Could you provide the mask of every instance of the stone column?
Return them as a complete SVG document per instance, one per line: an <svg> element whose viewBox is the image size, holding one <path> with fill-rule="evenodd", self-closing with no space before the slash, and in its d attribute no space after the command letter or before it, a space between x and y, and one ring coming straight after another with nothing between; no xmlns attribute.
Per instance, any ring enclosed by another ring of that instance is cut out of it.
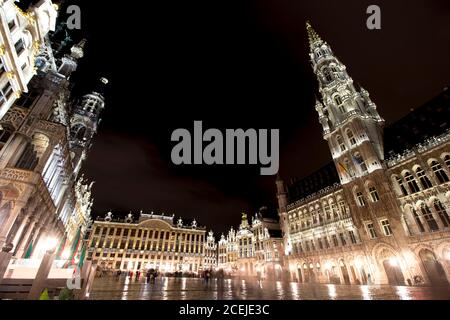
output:
<svg viewBox="0 0 450 320"><path fill-rule="evenodd" d="M5 250L0 251L0 285L7 270L7 268L12 257L12 253L8 250L13 248L9 247L7 247L3 249Z"/></svg>
<svg viewBox="0 0 450 320"><path fill-rule="evenodd" d="M36 276L34 280L30 291L27 298L29 300L38 300L42 292L45 288L48 276L55 258L55 251L47 251L44 256L42 260Z"/></svg>
<svg viewBox="0 0 450 320"><path fill-rule="evenodd" d="M16 201L15 204L16 204L14 208L12 209L11 210L8 220L5 222L3 226L0 226L0 248L2 248L5 244L11 229L17 218L23 206L23 202Z"/></svg>

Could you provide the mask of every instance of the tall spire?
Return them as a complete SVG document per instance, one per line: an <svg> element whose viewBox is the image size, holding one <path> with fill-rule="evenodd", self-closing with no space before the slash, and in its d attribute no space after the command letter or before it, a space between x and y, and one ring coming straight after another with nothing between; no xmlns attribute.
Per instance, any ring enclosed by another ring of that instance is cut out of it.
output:
<svg viewBox="0 0 450 320"><path fill-rule="evenodd" d="M314 30L309 21L307 21L306 24L306 28L307 30L310 47L312 49L317 44L322 43L322 40L316 31Z"/></svg>

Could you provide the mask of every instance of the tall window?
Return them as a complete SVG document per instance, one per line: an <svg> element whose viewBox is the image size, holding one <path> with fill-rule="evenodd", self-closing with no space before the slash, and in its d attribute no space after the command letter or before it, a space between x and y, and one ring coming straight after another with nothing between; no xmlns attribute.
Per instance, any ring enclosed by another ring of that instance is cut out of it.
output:
<svg viewBox="0 0 450 320"><path fill-rule="evenodd" d="M329 70L327 69L324 70L324 75L326 82L330 82L334 79L333 78Z"/></svg>
<svg viewBox="0 0 450 320"><path fill-rule="evenodd" d="M362 172L365 173L368 171L366 164L363 158L360 153L356 152L353 156L354 163L355 161L359 166Z"/></svg>
<svg viewBox="0 0 450 320"><path fill-rule="evenodd" d="M348 129L347 132L347 137L351 145L355 145L357 142L354 135L352 130Z"/></svg>
<svg viewBox="0 0 450 320"><path fill-rule="evenodd" d="M450 155L446 155L444 159L444 161L447 167L450 168Z"/></svg>
<svg viewBox="0 0 450 320"><path fill-rule="evenodd" d="M431 182L426 175L426 174L422 168L420 167L419 166L416 170L416 173L417 177L418 177L423 189L427 189L432 187L432 183Z"/></svg>
<svg viewBox="0 0 450 320"><path fill-rule="evenodd" d="M323 250L323 246L322 239L320 238L318 238L318 242L320 250Z"/></svg>
<svg viewBox="0 0 450 320"><path fill-rule="evenodd" d="M9 99L13 92L12 86L11 85L9 81L8 81L3 88L0 89L0 106L1 106Z"/></svg>
<svg viewBox="0 0 450 320"><path fill-rule="evenodd" d="M423 233L424 231L425 233L425 230L424 225L423 225L419 215L417 211L414 209L412 210L417 226L418 224L419 231Z"/></svg>
<svg viewBox="0 0 450 320"><path fill-rule="evenodd" d="M407 196L408 194L408 193L405 186L404 182L402 178L397 176L398 177L395 177L397 183L403 196Z"/></svg>
<svg viewBox="0 0 450 320"><path fill-rule="evenodd" d="M405 178L405 179L408 185L410 190L412 193L416 193L420 191L420 189L414 177L411 173L408 172L404 174Z"/></svg>
<svg viewBox="0 0 450 320"><path fill-rule="evenodd" d="M341 136L338 136L337 138L337 142L341 150L341 151L345 151L347 149L343 139Z"/></svg>
<svg viewBox="0 0 450 320"><path fill-rule="evenodd" d="M366 227L367 227L367 231L371 239L375 239L377 236L374 225L373 223L368 223Z"/></svg>
<svg viewBox="0 0 450 320"><path fill-rule="evenodd" d="M434 161L431 163L431 167L436 177L440 183L445 183L450 181L446 173L442 167L441 164L436 161Z"/></svg>
<svg viewBox="0 0 450 320"><path fill-rule="evenodd" d="M432 231L436 231L439 230L438 224L437 223L433 216L431 211L428 206L424 205L421 206L421 211L424 218L428 225L430 230Z"/></svg>
<svg viewBox="0 0 450 320"><path fill-rule="evenodd" d="M339 204L339 208L342 216L345 216L347 212L347 209L344 201L340 201Z"/></svg>
<svg viewBox="0 0 450 320"><path fill-rule="evenodd" d="M357 192L356 195L357 204L361 207L364 207L366 205L363 193L361 192Z"/></svg>
<svg viewBox="0 0 450 320"><path fill-rule="evenodd" d="M373 186L369 188L369 193L372 200L372 202L378 202L380 199L377 191L375 187Z"/></svg>
<svg viewBox="0 0 450 320"><path fill-rule="evenodd" d="M333 243L335 247L338 247L339 245L338 239L335 233L334 235L333 233L332 237Z"/></svg>
<svg viewBox="0 0 450 320"><path fill-rule="evenodd" d="M330 245L327 237L325 237L324 240L325 246L327 249L330 248Z"/></svg>
<svg viewBox="0 0 450 320"><path fill-rule="evenodd" d="M12 131L10 129L3 127L1 128L0 129L0 150L2 149L9 139L12 133Z"/></svg>
<svg viewBox="0 0 450 320"><path fill-rule="evenodd" d="M331 217L331 210L329 205L326 205L324 210L325 210L326 218L328 221Z"/></svg>
<svg viewBox="0 0 450 320"><path fill-rule="evenodd" d="M338 95L337 94L334 98L336 105L338 106L342 105L343 102L341 97Z"/></svg>
<svg viewBox="0 0 450 320"><path fill-rule="evenodd" d="M445 208L439 200L438 200L434 202L434 207L440 218L442 222L445 227L449 227L450 225L450 218Z"/></svg>
<svg viewBox="0 0 450 320"><path fill-rule="evenodd" d="M357 242L357 240L353 230L351 230L347 233L349 233L349 236L351 240L352 244L356 244Z"/></svg>
<svg viewBox="0 0 450 320"><path fill-rule="evenodd" d="M6 71L3 61L3 60L4 59L0 58L0 76Z"/></svg>
<svg viewBox="0 0 450 320"><path fill-rule="evenodd" d="M384 236L388 236L392 235L392 230L390 226L389 221L386 219L380 221L383 232L386 235Z"/></svg>
<svg viewBox="0 0 450 320"><path fill-rule="evenodd" d="M347 244L346 241L344 233L341 233L339 234L342 245L345 246Z"/></svg>
<svg viewBox="0 0 450 320"><path fill-rule="evenodd" d="M15 44L14 46L18 56L22 55L21 54L25 49L25 47L24 42L22 38L20 38Z"/></svg>

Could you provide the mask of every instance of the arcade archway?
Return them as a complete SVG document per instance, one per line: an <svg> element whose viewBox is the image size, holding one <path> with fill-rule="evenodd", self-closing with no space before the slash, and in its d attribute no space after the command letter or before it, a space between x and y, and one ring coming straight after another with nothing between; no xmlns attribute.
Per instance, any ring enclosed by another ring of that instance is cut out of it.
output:
<svg viewBox="0 0 450 320"><path fill-rule="evenodd" d="M419 254L421 261L426 273L431 284L436 285L447 285L448 281L444 270L441 264L437 259L434 253L427 249L422 249Z"/></svg>

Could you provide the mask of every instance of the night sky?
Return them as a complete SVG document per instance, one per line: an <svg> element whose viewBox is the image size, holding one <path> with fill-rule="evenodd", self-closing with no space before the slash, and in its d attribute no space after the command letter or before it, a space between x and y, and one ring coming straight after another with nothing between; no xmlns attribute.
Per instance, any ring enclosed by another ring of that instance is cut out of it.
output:
<svg viewBox="0 0 450 320"><path fill-rule="evenodd" d="M101 76L108 77L110 84L106 96L107 102L99 132L84 168L85 175L94 181L94 213L137 211L141 209L197 219L200 223L220 233L239 223L241 211L252 214L262 206L269 206L276 215L275 177L260 177L259 166L192 166L176 167L171 163L170 153L174 144L170 140L172 130L179 128L192 129L194 120L202 120L204 128L279 128L281 133L280 174L285 180L310 174L331 160L314 107L314 94L318 87L309 62L305 21L309 20L324 40L328 42L353 78L369 91L381 114L389 124L435 96L449 83L450 59L450 2L446 0L424 1L376 1L382 11L382 30L371 31L366 28L366 9L373 1L266 0L246 1L166 1L159 3L148 1L86 1L67 1L79 4L82 10L82 35L88 39L87 53L74 78L77 83L76 91L82 93L89 91L93 82Z"/></svg>

